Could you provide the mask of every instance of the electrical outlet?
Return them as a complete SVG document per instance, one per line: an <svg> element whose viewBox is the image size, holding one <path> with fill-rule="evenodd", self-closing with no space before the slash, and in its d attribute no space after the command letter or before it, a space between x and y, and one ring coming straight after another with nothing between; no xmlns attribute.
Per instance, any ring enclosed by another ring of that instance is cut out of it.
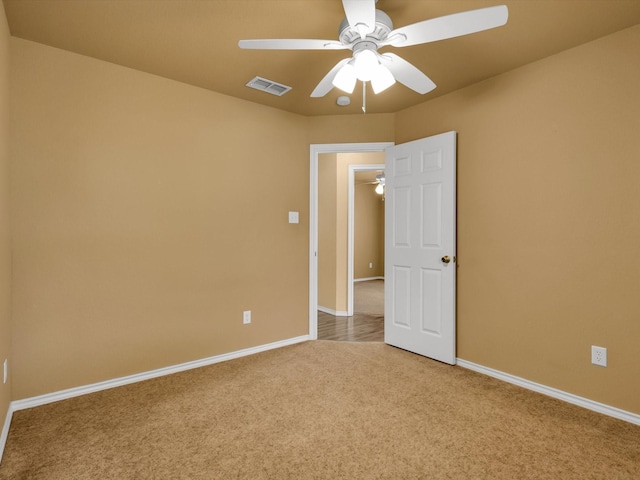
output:
<svg viewBox="0 0 640 480"><path fill-rule="evenodd" d="M592 364L601 366L606 368L607 364L607 350L605 347L593 346L591 348L592 353L591 358Z"/></svg>
<svg viewBox="0 0 640 480"><path fill-rule="evenodd" d="M244 311L243 314L243 324L250 324L251 322L251 311Z"/></svg>
<svg viewBox="0 0 640 480"><path fill-rule="evenodd" d="M8 359L6 359L4 360L3 369L3 383L5 383L6 384L8 376Z"/></svg>
<svg viewBox="0 0 640 480"><path fill-rule="evenodd" d="M369 269L372 269L373 268L373 264L371 261L369 264Z"/></svg>

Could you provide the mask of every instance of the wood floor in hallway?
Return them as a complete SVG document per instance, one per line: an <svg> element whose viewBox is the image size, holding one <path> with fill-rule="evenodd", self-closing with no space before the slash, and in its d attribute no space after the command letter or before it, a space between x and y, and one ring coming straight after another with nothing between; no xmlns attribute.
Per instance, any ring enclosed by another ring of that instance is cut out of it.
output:
<svg viewBox="0 0 640 480"><path fill-rule="evenodd" d="M384 280L373 280L364 282L355 282L354 287L354 315L349 317L341 316L335 316L318 311L318 339L323 340L343 341L384 342Z"/></svg>

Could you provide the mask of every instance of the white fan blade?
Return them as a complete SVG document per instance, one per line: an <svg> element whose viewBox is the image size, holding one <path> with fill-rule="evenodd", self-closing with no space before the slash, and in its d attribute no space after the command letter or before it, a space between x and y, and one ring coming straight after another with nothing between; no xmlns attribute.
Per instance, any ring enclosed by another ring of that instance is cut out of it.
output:
<svg viewBox="0 0 640 480"><path fill-rule="evenodd" d="M386 53L379 56L381 63L389 69L394 76L396 80L411 89L421 94L427 93L436 87L435 83L422 72L410 63L398 56L392 53Z"/></svg>
<svg viewBox="0 0 640 480"><path fill-rule="evenodd" d="M390 32L384 44L398 47L402 47L432 42L465 35L501 26L507 23L508 17L508 8L504 5L497 6L462 12L427 20L396 29Z"/></svg>
<svg viewBox="0 0 640 480"><path fill-rule="evenodd" d="M344 65L351 60L351 57L339 61L325 76L316 87L310 96L313 97L322 97L326 95L334 86L332 82L337 73L342 67Z"/></svg>
<svg viewBox="0 0 640 480"><path fill-rule="evenodd" d="M365 38L366 34L373 32L375 25L375 0L342 0L344 10L350 26L358 31L363 39Z"/></svg>
<svg viewBox="0 0 640 480"><path fill-rule="evenodd" d="M240 48L245 49L294 50L331 50L344 49L348 48L339 42L332 40L310 39L257 39L253 40L240 40L238 44Z"/></svg>

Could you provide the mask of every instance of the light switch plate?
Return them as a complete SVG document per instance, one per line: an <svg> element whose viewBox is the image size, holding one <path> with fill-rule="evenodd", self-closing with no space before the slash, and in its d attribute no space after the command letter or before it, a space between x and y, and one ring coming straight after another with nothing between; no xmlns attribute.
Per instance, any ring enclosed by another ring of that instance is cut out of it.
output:
<svg viewBox="0 0 640 480"><path fill-rule="evenodd" d="M289 223L292 224L298 224L299 222L299 212L293 211L289 211Z"/></svg>

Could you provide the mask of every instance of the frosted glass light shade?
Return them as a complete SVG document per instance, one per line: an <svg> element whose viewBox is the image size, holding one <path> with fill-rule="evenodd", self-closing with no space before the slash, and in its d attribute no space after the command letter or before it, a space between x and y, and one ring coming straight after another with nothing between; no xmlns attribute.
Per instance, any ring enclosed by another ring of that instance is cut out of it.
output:
<svg viewBox="0 0 640 480"><path fill-rule="evenodd" d="M370 81L376 73L378 66L380 65L375 53L370 50L363 50L356 55L354 63L357 79L363 81Z"/></svg>
<svg viewBox="0 0 640 480"><path fill-rule="evenodd" d="M394 84L396 81L393 75L389 70L389 69L381 64L378 65L372 78L371 81L372 88L375 94L377 94L385 90Z"/></svg>
<svg viewBox="0 0 640 480"><path fill-rule="evenodd" d="M354 58L339 69L332 81L333 86L347 93L352 93L358 80L365 82L370 81L374 93L377 94L385 90L396 82L394 77L390 70L379 62L377 54L371 50L363 50L355 54Z"/></svg>
<svg viewBox="0 0 640 480"><path fill-rule="evenodd" d="M354 66L349 63L347 63L338 71L333 80L332 83L334 86L347 93L352 93L355 87L357 80L356 72Z"/></svg>

